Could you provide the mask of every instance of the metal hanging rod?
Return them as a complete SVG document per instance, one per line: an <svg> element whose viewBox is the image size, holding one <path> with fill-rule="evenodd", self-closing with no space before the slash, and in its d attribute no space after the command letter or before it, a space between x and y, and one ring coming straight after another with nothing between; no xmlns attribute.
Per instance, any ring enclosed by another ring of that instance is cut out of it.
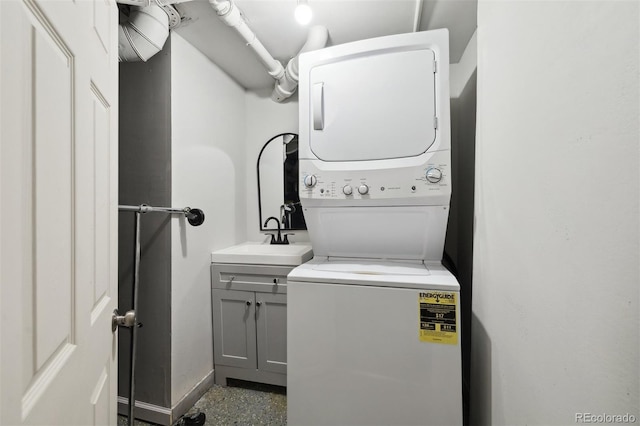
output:
<svg viewBox="0 0 640 426"><path fill-rule="evenodd" d="M137 206L125 205L119 205L119 211L129 211L141 213L156 212L171 214L184 214L192 226L200 226L204 221L205 214L201 209L186 207L182 209L166 207L155 207L143 204Z"/></svg>
<svg viewBox="0 0 640 426"><path fill-rule="evenodd" d="M204 212L199 209L194 209L187 207L180 209L164 207L155 207L142 204L138 206L120 205L118 211L128 211L135 212L135 246L134 269L132 289L132 310L128 311L125 315L119 315L118 310L114 311L112 318L112 326L114 331L119 326L131 328L130 343L131 350L130 355L129 386L128 416L128 426L133 426L134 422L135 392L135 376L137 345L137 328L143 326L138 321L137 313L138 311L138 298L139 278L141 251L141 214L151 212L158 212L170 214L184 214L190 224L194 226L200 226L204 221Z"/></svg>

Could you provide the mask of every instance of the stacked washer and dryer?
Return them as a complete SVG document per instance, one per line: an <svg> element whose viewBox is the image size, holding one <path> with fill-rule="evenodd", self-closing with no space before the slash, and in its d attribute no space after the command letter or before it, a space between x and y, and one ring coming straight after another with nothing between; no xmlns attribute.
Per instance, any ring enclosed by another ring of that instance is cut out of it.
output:
<svg viewBox="0 0 640 426"><path fill-rule="evenodd" d="M288 423L292 425L449 425L462 423L462 402L459 286L453 275L441 265L451 192L448 30L436 30L360 41L306 53L300 56L299 104L300 108L300 197L315 257L289 273L287 323L288 345Z"/></svg>

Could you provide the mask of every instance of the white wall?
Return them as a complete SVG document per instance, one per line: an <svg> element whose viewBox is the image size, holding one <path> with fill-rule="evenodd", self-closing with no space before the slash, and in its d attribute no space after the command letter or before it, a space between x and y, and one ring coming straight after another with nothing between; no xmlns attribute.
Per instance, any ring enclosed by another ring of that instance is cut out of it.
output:
<svg viewBox="0 0 640 426"><path fill-rule="evenodd" d="M279 104L270 99L270 91L260 92L246 92L246 183L247 222L246 227L248 241L266 241L266 238L260 230L258 212L257 177L256 168L258 155L266 142L274 136L281 133L298 133L299 126L298 121L298 108L297 95L291 98L287 102ZM308 231L290 231L296 234L289 240L295 242L309 241Z"/></svg>
<svg viewBox="0 0 640 426"><path fill-rule="evenodd" d="M176 33L172 33L172 204L177 207L188 206L201 208L206 214L205 224L193 228L184 219L174 220L172 231L172 404L176 404L184 395L213 369L210 287L210 252L246 240L246 199L244 193L246 187L245 140L245 91L204 56Z"/></svg>
<svg viewBox="0 0 640 426"><path fill-rule="evenodd" d="M450 97L454 99L460 97L461 94L477 68L477 29L470 39L458 63L450 64Z"/></svg>
<svg viewBox="0 0 640 426"><path fill-rule="evenodd" d="M639 419L639 193L639 29L640 15L638 2L502 2L480 1L478 9L478 110L475 246L474 251L472 402L472 424L574 424L576 412L619 414L632 413Z"/></svg>

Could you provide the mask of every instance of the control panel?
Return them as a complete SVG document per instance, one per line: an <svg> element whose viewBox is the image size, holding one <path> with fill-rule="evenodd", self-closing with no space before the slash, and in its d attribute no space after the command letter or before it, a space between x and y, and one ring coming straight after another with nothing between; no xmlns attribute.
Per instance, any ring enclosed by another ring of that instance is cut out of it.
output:
<svg viewBox="0 0 640 426"><path fill-rule="evenodd" d="M450 186L449 165L444 163L430 163L423 166L404 169L361 171L318 170L309 162L301 162L300 169L301 188L300 193L300 198L315 198L344 200L355 199L390 199L432 196L441 196L450 192Z"/></svg>

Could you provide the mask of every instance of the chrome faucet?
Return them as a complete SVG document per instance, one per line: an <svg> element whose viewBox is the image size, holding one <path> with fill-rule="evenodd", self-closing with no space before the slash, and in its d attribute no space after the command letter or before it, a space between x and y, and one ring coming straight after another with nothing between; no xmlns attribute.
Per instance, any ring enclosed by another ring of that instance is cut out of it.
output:
<svg viewBox="0 0 640 426"><path fill-rule="evenodd" d="M284 238L282 238L281 228L281 224L279 220L275 217L271 217L267 218L263 226L266 228L269 221L274 220L275 220L278 226L277 237L277 238L271 233L266 235L271 235L271 239L270 244L289 244L288 237L287 233L284 236Z"/></svg>

